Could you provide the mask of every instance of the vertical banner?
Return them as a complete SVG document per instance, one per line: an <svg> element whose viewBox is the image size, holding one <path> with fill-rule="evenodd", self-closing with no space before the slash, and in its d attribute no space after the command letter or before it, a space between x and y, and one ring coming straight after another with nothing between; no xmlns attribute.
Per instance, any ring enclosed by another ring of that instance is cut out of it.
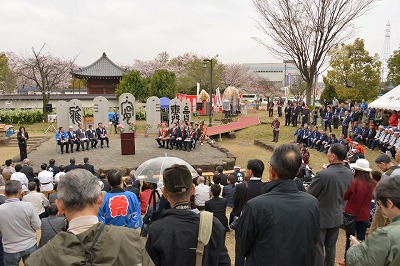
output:
<svg viewBox="0 0 400 266"><path fill-rule="evenodd" d="M81 101L77 99L72 99L68 104L68 110L69 126L72 126L74 131L78 129L79 128L78 126L79 124L83 124L83 110Z"/></svg>
<svg viewBox="0 0 400 266"><path fill-rule="evenodd" d="M157 96L152 96L147 99L146 104L146 123L152 127L147 131L153 133L157 132L158 128L159 123L160 125L161 119L161 111L160 100Z"/></svg>
<svg viewBox="0 0 400 266"><path fill-rule="evenodd" d="M135 104L135 98L132 94L128 93L123 93L119 98L119 102L120 120L120 124L122 124L125 130L128 130L129 124L135 124L136 122L136 118L135 113L136 115Z"/></svg>
<svg viewBox="0 0 400 266"><path fill-rule="evenodd" d="M69 115L68 117L69 110L69 106L67 102L65 101L58 101L56 105L57 123L58 127L64 127L65 130L68 130L69 124ZM58 128L57 129L58 131Z"/></svg>
<svg viewBox="0 0 400 266"><path fill-rule="evenodd" d="M192 111L191 104L189 100L183 100L181 106L182 111L182 115L181 120L182 120L186 122L190 122L191 121L191 117Z"/></svg>
<svg viewBox="0 0 400 266"><path fill-rule="evenodd" d="M94 128L97 128L98 123L102 123L106 125L108 124L108 110L109 106L108 105L108 101L105 97L101 96L98 96L94 98L93 103L94 113L93 111L94 119Z"/></svg>
<svg viewBox="0 0 400 266"><path fill-rule="evenodd" d="M170 128L175 121L178 125L182 119L182 113L181 102L180 100L175 98L176 99L172 99L169 104L169 122Z"/></svg>

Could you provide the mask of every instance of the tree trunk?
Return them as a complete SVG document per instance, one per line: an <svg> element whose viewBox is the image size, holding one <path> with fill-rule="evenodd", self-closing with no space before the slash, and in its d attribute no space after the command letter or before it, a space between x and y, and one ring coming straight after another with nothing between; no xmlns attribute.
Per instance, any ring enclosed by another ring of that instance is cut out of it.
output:
<svg viewBox="0 0 400 266"><path fill-rule="evenodd" d="M48 123L48 115L46 107L47 103L48 105L49 100L49 96L47 95L43 92L43 106L42 111L43 109L43 121L44 123Z"/></svg>
<svg viewBox="0 0 400 266"><path fill-rule="evenodd" d="M311 100L313 89L313 82L312 80L307 82L306 93L306 102L307 106L311 107Z"/></svg>

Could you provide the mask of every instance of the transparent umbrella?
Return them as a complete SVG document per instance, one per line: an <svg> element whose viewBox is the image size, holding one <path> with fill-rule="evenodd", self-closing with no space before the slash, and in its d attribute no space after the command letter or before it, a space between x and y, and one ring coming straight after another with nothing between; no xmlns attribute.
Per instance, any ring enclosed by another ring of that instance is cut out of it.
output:
<svg viewBox="0 0 400 266"><path fill-rule="evenodd" d="M154 183L158 184L158 187L162 187L163 181L162 176L163 178L163 171L174 164L178 164L187 166L193 177L198 175L195 169L188 163L182 159L175 157L170 157L166 156L164 157L159 157L147 160L138 167L136 171L136 178L142 181L145 181L150 183Z"/></svg>

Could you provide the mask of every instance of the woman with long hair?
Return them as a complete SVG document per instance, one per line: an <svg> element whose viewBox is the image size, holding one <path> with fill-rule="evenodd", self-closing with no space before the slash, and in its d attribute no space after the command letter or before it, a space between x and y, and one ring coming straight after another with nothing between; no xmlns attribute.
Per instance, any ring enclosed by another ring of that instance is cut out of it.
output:
<svg viewBox="0 0 400 266"><path fill-rule="evenodd" d="M23 161L26 157L27 159L27 141L29 138L29 136L27 132L26 131L24 126L21 126L18 131L17 136L20 153L20 160Z"/></svg>
<svg viewBox="0 0 400 266"><path fill-rule="evenodd" d="M345 192L344 198L347 202L343 211L347 214L351 214L356 216L356 221L355 226L353 231L346 231L346 252L350 246L350 235L356 236L358 240L365 240L366 231L369 224L370 214L370 204L373 197L373 192L377 183L371 176L371 170L368 160L364 159L359 159L353 164L349 164L354 171L354 177L350 186L346 193ZM339 265L345 265L345 260L343 261L339 261Z"/></svg>

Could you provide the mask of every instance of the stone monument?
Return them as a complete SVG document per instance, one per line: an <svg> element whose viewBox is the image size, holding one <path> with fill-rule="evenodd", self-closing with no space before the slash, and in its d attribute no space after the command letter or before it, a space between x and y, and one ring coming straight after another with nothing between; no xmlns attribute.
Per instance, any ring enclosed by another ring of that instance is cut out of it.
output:
<svg viewBox="0 0 400 266"><path fill-rule="evenodd" d="M56 105L57 122L57 126L60 127L64 127L64 128L67 132L69 125L69 115L68 117L69 110L69 106L68 102L64 101L58 101ZM57 130L59 129L57 128L56 128Z"/></svg>
<svg viewBox="0 0 400 266"><path fill-rule="evenodd" d="M68 105L68 109L67 114L68 114L69 124L68 126L72 126L73 128L73 130L77 130L79 128L78 126L79 124L83 124L83 110L81 101L77 99L73 99L69 101ZM65 129L68 130L68 129L69 128Z"/></svg>
<svg viewBox="0 0 400 266"><path fill-rule="evenodd" d="M182 118L182 113L181 102L180 100L175 98L176 99L172 99L169 104L169 127L170 125L170 128L175 121L178 125Z"/></svg>
<svg viewBox="0 0 400 266"><path fill-rule="evenodd" d="M156 133L158 130L158 125L160 124L161 120L161 115L160 100L157 96L152 96L147 99L146 106L146 123L150 125L151 125L151 129L148 130L149 133Z"/></svg>
<svg viewBox="0 0 400 266"><path fill-rule="evenodd" d="M98 96L94 98L93 102L94 106L93 105L94 110L93 115L94 113L94 128L96 128L98 124L98 123L102 123L106 125L108 124L108 101L105 97L101 96Z"/></svg>
<svg viewBox="0 0 400 266"><path fill-rule="evenodd" d="M121 123L126 132L129 128L129 124L135 124L136 122L135 98L132 94L128 93L123 93L119 98L120 121L120 125Z"/></svg>

